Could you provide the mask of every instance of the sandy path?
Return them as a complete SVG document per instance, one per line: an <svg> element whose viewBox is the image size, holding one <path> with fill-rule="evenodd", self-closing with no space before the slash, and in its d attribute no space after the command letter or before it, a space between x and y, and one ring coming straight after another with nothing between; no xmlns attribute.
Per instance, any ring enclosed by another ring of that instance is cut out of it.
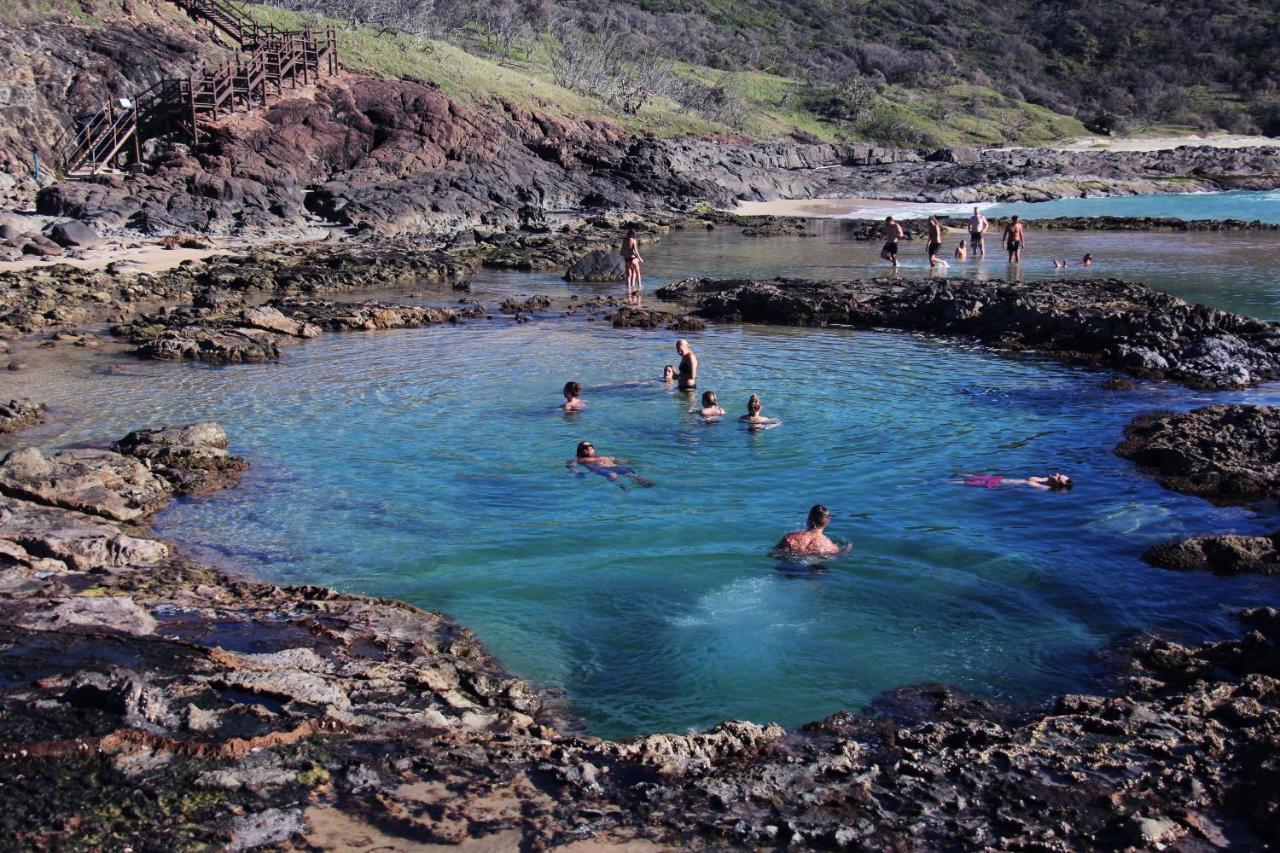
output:
<svg viewBox="0 0 1280 853"><path fill-rule="evenodd" d="M127 261L139 264L138 270L152 273L161 272L172 268L187 260L197 260L228 251L232 246L218 246L208 249L164 248L157 243L133 247L111 246L86 252L83 258L61 257L39 258L32 256L16 261L0 261L0 272L20 271L34 268L58 265L65 265L88 270L100 270L117 261Z"/></svg>

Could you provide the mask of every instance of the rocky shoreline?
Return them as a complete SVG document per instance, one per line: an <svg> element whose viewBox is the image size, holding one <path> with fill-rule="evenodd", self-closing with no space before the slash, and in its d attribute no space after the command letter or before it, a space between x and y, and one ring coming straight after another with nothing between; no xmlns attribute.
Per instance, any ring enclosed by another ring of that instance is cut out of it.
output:
<svg viewBox="0 0 1280 853"><path fill-rule="evenodd" d="M802 326L840 325L856 328L882 328L971 337L1009 351L1028 352L1064 360L1100 365L1151 378L1167 378L1193 387L1209 389L1240 388L1280 378L1280 325L1188 303L1140 284L1113 279L1047 281L1033 284L948 278L917 280L886 278L838 282L780 278L767 281L705 278L684 280L658 289L658 297L692 306L698 316L711 320Z"/></svg>
<svg viewBox="0 0 1280 853"><path fill-rule="evenodd" d="M215 844L234 851L261 846L370 848L480 838L538 849L580 842L702 848L716 846L932 849L954 845L1065 849L1170 844L1253 847L1280 839L1280 734L1280 612L1260 608L1243 614L1248 636L1193 648L1151 639L1126 651L1111 696L1067 695L1040 709L1004 707L933 684L901 689L881 697L864 715L839 714L795 731L730 721L703 733L607 741L572 733L549 698L504 672L469 632L442 617L394 601L240 579L192 562L147 533L146 519L173 494L227 486L244 463L227 453L227 437L213 424L132 433L112 450L14 451L0 465L0 654L12 677L0 685L0 779L8 806L0 822L19 847L112 846L145 840L149 850Z"/></svg>

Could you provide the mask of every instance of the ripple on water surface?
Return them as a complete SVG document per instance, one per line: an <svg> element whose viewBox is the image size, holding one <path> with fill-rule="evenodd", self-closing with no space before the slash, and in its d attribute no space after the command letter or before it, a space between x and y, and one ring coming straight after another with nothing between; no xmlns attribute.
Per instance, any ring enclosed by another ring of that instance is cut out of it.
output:
<svg viewBox="0 0 1280 853"><path fill-rule="evenodd" d="M673 357L674 334L617 332L579 321L516 326L506 321L464 327L328 336L288 349L280 364L212 368L124 361L87 379L69 364L66 379L39 390L55 407L47 440L105 442L141 425L218 419L253 465L242 488L175 504L159 518L159 533L278 581L323 583L443 610L470 627L516 672L542 684L564 686L593 732L611 736L704 725L729 717L799 723L864 703L881 690L932 678L987 694L1031 698L1089 686L1097 677L1096 651L1135 630L1157 629L1194 639L1230 632L1233 607L1278 601L1274 579L1176 574L1146 567L1137 555L1157 539L1205 531L1274 529L1276 520L1167 493L1110 452L1130 416L1156 407L1187 408L1215 399L1278 400L1275 388L1218 397L1155 384L1127 394L1100 391L1098 373L909 335L747 327L718 329L696 336L703 381L736 417L753 391L784 425L764 433L743 432L733 420L709 427L685 412L691 402L653 380ZM1228 308L1277 317L1274 235L1052 233L1035 234L1025 278L1050 278L1047 256L1095 251L1099 274L1120 273ZM849 276L880 272L877 249L834 224L815 237L745 241L730 230L674 234L646 253L648 286L692 274ZM832 533L856 542L854 555L830 562L825 573L782 571L766 551L819 500L833 509ZM1022 475L1053 467L1071 471L1079 484L1069 496L967 488L947 482L957 470ZM624 491L595 476L574 480L563 465L581 438L630 461L657 485ZM479 299L532 291L589 296L609 287L566 285L551 275L482 274L474 280ZM589 410L571 417L553 411L564 380L586 384ZM963 274L1004 273L1004 266L969 264Z"/></svg>
<svg viewBox="0 0 1280 853"><path fill-rule="evenodd" d="M610 736L700 726L728 717L798 723L862 704L882 690L926 679L952 682L984 694L1036 698L1090 683L1097 649L1133 630L1156 628L1196 638L1227 631L1231 607L1276 599L1274 583L1162 572L1139 562L1142 547L1166 536L1220 528L1263 530L1268 521L1166 492L1109 452L1130 415L1153 406L1196 401L1191 393L1160 387L1126 395L1099 391L1097 373L907 335L746 327L713 330L698 337L703 389L714 389L735 417L754 391L783 426L753 434L732 421L706 425L685 412L691 402L653 379L673 354L674 334L618 332L576 322L446 328L324 338L288 350L281 364L215 369L134 363L75 392L100 438L146 421L208 416L223 423L253 465L242 488L173 505L159 520L160 533L272 578L400 597L450 614L471 627L513 670L542 684L564 686L593 731ZM765 553L817 501L832 507L832 533L856 542L854 555L829 562L826 573L783 571ZM967 488L947 482L954 471L1030 474L1052 467L1068 469L1080 483L1069 496ZM623 490L596 476L574 479L563 465L581 438L629 460L657 485ZM588 411L570 417L554 411L560 385L570 377L587 385Z"/></svg>

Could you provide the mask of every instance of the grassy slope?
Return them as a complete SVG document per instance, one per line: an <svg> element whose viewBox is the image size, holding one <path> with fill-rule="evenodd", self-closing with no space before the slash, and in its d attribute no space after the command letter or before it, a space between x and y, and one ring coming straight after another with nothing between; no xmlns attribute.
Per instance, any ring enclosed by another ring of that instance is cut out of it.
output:
<svg viewBox="0 0 1280 853"><path fill-rule="evenodd" d="M653 99L637 116L628 116L600 101L554 84L545 48L534 49L531 57L498 60L477 56L450 43L364 29L339 29L340 51L347 68L376 76L413 78L438 84L448 95L464 102L483 103L497 96L540 111L567 115L586 113L606 117L633 130L663 136L698 135L744 135L763 140L788 138L796 130L826 141L859 138L797 107L790 95L798 81L764 72L725 73L698 66L679 65L675 73L710 83L722 80L745 101L748 109L740 127L731 127L701 117L664 98ZM882 93L879 109L900 123L925 130L932 143L953 145L998 143L1006 140L1001 131L1018 115L1025 115L1026 129L1021 141L1031 143L1087 135L1079 121L964 83L928 91L892 89ZM299 28L304 22L337 23L264 6L245 7L258 21L284 28Z"/></svg>

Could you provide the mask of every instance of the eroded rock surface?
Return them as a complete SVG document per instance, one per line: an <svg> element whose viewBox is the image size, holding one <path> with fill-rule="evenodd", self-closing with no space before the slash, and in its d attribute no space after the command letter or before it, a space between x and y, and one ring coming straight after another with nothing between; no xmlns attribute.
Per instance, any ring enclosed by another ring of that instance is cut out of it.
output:
<svg viewBox="0 0 1280 853"><path fill-rule="evenodd" d="M1116 449L1117 454L1134 461L1153 474L1165 488L1228 503L1247 503L1280 499L1280 408L1240 404L1216 404L1181 413L1164 412L1138 417L1125 428L1125 440Z"/></svg>
<svg viewBox="0 0 1280 853"><path fill-rule="evenodd" d="M1263 574L1280 574L1280 532L1267 536L1248 536L1229 534L1194 537L1155 546L1144 552L1143 557L1147 562L1160 567L1181 571L1208 571L1222 575L1232 575L1248 573Z"/></svg>
<svg viewBox="0 0 1280 853"><path fill-rule="evenodd" d="M860 328L886 328L973 337L1006 350L1035 352L1062 359L1104 365L1144 376L1166 377L1198 388L1243 388L1280 377L1280 325L1185 302L1141 284L1112 279L1051 281L1028 284L960 279L905 280L892 278L838 282L780 278L766 281L687 279L659 289L659 297L696 306L696 314L709 319L805 326L845 325Z"/></svg>
<svg viewBox="0 0 1280 853"><path fill-rule="evenodd" d="M14 432L34 425L40 422L44 415L46 408L45 404L25 398L17 398L4 402L0 402L0 434Z"/></svg>

